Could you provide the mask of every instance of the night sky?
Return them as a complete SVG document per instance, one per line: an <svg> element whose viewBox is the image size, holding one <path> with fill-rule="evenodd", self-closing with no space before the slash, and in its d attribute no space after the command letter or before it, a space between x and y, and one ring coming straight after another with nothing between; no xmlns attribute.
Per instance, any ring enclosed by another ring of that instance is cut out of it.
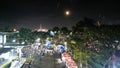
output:
<svg viewBox="0 0 120 68"><path fill-rule="evenodd" d="M53 28L54 26L58 26L60 27L65 26L69 28L70 28L74 25L80 20L84 17L86 17L86 16L94 19L98 19L100 17L109 24L120 24L120 5L118 1L112 0L0 0L0 27L11 26L15 28L21 28L21 27L33 29L34 28L36 28L40 26L40 24L45 28ZM68 16L65 15L65 11L68 10L69 10L71 14Z"/></svg>

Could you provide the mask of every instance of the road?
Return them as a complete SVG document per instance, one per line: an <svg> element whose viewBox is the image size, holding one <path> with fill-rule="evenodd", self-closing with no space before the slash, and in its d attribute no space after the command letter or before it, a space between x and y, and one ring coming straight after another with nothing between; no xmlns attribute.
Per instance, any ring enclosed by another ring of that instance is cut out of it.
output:
<svg viewBox="0 0 120 68"><path fill-rule="evenodd" d="M30 67L33 68L64 68L64 63L60 63L58 64L56 59L60 59L60 56L56 53L55 53L52 55L45 54L42 59L41 61L40 58L40 54L39 55L35 53L34 54L34 55L32 59L34 60L32 61ZM27 65L25 65L21 68L29 68L29 67L28 63ZM41 51L45 48L41 47L40 46L39 51L41 54Z"/></svg>

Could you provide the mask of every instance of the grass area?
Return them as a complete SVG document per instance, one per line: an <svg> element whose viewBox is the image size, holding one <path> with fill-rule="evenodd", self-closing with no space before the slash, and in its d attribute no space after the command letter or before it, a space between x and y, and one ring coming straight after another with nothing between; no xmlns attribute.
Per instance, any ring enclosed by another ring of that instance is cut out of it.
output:
<svg viewBox="0 0 120 68"><path fill-rule="evenodd" d="M1 68L9 68L11 64L11 62L8 62L6 63L1 66L0 67Z"/></svg>
<svg viewBox="0 0 120 68"><path fill-rule="evenodd" d="M4 64L1 66L0 67L1 68L9 68L12 62L13 61L19 58L17 57L19 56L15 56L13 60L12 58L12 61L9 61Z"/></svg>
<svg viewBox="0 0 120 68"><path fill-rule="evenodd" d="M31 63L32 59L31 58L27 58L25 62L25 64L27 64Z"/></svg>

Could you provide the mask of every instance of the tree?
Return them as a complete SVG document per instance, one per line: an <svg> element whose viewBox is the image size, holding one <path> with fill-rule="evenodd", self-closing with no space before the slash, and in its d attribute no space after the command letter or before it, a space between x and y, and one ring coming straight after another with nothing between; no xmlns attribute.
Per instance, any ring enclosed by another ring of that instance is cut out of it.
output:
<svg viewBox="0 0 120 68"><path fill-rule="evenodd" d="M19 41L21 42L26 41L26 42L30 41L31 37L31 30L26 28L21 28L19 32Z"/></svg>
<svg viewBox="0 0 120 68"><path fill-rule="evenodd" d="M108 58L111 56L109 52L107 55L107 53L103 51L106 51L101 48L103 47L105 49L103 44L102 44L101 40L110 38L111 36L109 35L111 31L108 33L105 32L108 31L108 28L104 28L106 29L99 27L99 28L94 25L95 22L97 22L92 19L84 18L84 19L78 22L73 28L74 36L72 36L72 40L73 39L77 42L80 42L76 44L75 49L79 49L78 50L78 51L75 50L71 51L76 53L74 54L80 57L80 58L75 58L78 60L86 61L84 60L86 59L82 58L83 57L89 56L89 58L87 60L89 68L91 67L94 68L102 68L104 65L105 64L108 62ZM79 55L81 54L79 53L84 54L81 58L80 56ZM85 64L84 62L80 62L83 64L81 65L85 65ZM73 45L71 49L74 49L73 47ZM103 59L104 57L104 61ZM79 38L79 41L78 40Z"/></svg>
<svg viewBox="0 0 120 68"><path fill-rule="evenodd" d="M62 27L60 30L61 32L65 34L69 33L69 31L67 27Z"/></svg>
<svg viewBox="0 0 120 68"><path fill-rule="evenodd" d="M57 31L57 33L60 29L60 28L56 26L54 27L53 27L52 31Z"/></svg>
<svg viewBox="0 0 120 68"><path fill-rule="evenodd" d="M72 27L73 32L76 33L77 32L78 33L84 30L84 27L90 27L88 28L92 27L96 27L95 26L96 21L90 18L84 17L82 21L81 19L80 21L76 23L76 25Z"/></svg>
<svg viewBox="0 0 120 68"><path fill-rule="evenodd" d="M3 32L13 32L13 28L9 26L5 26L7 27L3 28Z"/></svg>

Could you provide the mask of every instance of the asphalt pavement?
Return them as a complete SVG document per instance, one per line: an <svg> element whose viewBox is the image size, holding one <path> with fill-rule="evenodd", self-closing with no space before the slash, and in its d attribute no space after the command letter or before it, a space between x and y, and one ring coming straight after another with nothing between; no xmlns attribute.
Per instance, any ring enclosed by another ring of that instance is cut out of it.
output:
<svg viewBox="0 0 120 68"><path fill-rule="evenodd" d="M58 54L55 54L51 55L46 55L42 57L42 58L41 60L39 55L35 55L34 58L33 62L32 60L31 68L64 68L64 63L57 63L57 60L56 59L60 58Z"/></svg>
<svg viewBox="0 0 120 68"><path fill-rule="evenodd" d="M51 54L44 54L44 56L42 56L42 59L41 56L40 56L41 52L43 52L43 51L46 48L40 47L38 50L39 50L39 54L38 53L36 53L37 51L34 54L32 54L32 60L34 60L31 62L31 65L28 64L24 65L22 68L64 68L64 66L65 64L64 63L58 63L57 59L60 59L60 57L59 54L56 53L53 53L52 55ZM31 49L28 49L31 50ZM31 53L32 53L32 52Z"/></svg>

